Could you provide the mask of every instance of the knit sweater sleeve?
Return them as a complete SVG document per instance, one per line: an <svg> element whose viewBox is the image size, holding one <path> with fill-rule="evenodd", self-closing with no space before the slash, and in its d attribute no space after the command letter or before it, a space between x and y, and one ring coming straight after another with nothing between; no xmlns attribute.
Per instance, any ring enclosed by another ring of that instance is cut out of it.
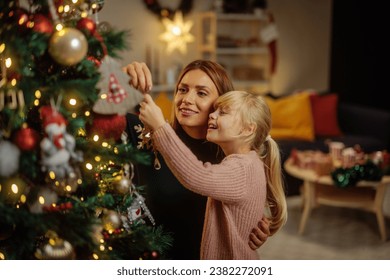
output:
<svg viewBox="0 0 390 280"><path fill-rule="evenodd" d="M187 188L195 192L224 202L233 203L238 202L245 198L247 191L246 187L247 173L247 166L251 162L245 157L241 157L240 155L232 156L228 160L224 160L219 164L204 163L198 160L194 154L190 150L180 139L170 125L167 123L153 132L153 142L156 148L162 155L168 166L180 182Z"/></svg>

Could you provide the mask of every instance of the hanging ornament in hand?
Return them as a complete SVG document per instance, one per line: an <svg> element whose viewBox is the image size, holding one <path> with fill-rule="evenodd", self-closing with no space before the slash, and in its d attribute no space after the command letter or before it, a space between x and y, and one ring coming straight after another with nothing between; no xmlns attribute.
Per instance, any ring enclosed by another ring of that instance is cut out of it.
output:
<svg viewBox="0 0 390 280"><path fill-rule="evenodd" d="M93 111L100 114L115 114L124 115L129 112L134 114L136 111L136 106L140 103L143 98L141 93L130 86L128 76L123 72L119 63L106 54L101 64L99 70L101 74L101 78L97 86L100 91L98 100L93 107Z"/></svg>
<svg viewBox="0 0 390 280"><path fill-rule="evenodd" d="M78 63L86 56L88 49L88 43L86 38L82 32L77 29L68 27L56 32L51 36L49 43L49 53L54 60L58 63L64 66L72 66Z"/></svg>

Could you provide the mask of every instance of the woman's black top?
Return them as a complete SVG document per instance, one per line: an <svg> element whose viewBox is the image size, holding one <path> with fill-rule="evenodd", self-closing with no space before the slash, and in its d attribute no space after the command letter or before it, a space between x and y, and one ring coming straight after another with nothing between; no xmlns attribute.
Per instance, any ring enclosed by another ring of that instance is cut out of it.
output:
<svg viewBox="0 0 390 280"><path fill-rule="evenodd" d="M161 165L161 169L157 170L151 164L150 166L140 165L136 166L136 181L134 183L140 185L145 185L145 202L154 218L157 225L162 225L164 230L172 234L173 238L173 245L170 250L166 253L166 258L171 259L183 260L200 259L200 245L203 227L205 209L207 197L201 196L187 189L180 183L169 169L161 155L158 155ZM201 161L206 162L216 163L222 159L217 159L217 155L222 156L222 151L218 153L218 149L216 145L205 140L201 140L192 138L182 130L176 132L181 139ZM136 146L138 141L138 134L134 128L135 125L142 124L137 115L131 114L127 114L127 132L133 145Z"/></svg>

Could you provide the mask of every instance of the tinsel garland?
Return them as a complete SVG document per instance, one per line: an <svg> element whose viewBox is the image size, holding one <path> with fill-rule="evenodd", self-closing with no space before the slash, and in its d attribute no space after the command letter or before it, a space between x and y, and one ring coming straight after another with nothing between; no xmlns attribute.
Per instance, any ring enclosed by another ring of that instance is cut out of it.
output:
<svg viewBox="0 0 390 280"><path fill-rule="evenodd" d="M179 5L178 5L177 9L173 10L169 8L165 7L162 7L158 0L145 0L143 1L148 10L155 14L159 17L165 17L172 18L176 11L181 11L183 15L185 15L189 13L192 9L192 5L193 1L191 0L181 0Z"/></svg>
<svg viewBox="0 0 390 280"><path fill-rule="evenodd" d="M339 188L346 188L354 186L361 180L372 181L380 181L384 175L384 171L377 165L370 161L368 161L364 164L358 165L354 165L353 167L347 168L338 168L334 170L331 174L331 176L335 186Z"/></svg>

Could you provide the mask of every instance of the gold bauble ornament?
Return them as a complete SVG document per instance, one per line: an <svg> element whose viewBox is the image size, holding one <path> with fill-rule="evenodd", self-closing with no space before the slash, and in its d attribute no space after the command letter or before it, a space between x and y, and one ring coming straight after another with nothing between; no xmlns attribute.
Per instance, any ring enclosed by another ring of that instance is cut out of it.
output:
<svg viewBox="0 0 390 280"><path fill-rule="evenodd" d="M92 228L91 235L92 239L95 243L96 244L100 244L104 237L102 233L103 227L102 225L93 225Z"/></svg>
<svg viewBox="0 0 390 280"><path fill-rule="evenodd" d="M49 231L46 235L47 243L43 244L35 253L35 258L42 260L70 260L75 259L75 252L73 246L69 242L58 237L58 235L53 231Z"/></svg>
<svg viewBox="0 0 390 280"><path fill-rule="evenodd" d="M117 193L125 195L125 194L129 194L131 189L131 181L130 179L123 176L117 176L114 181L114 188Z"/></svg>
<svg viewBox="0 0 390 280"><path fill-rule="evenodd" d="M26 189L26 183L20 178L16 176L12 176L14 177L4 178L0 178L0 201L3 201L8 204L16 204L24 193Z"/></svg>
<svg viewBox="0 0 390 280"><path fill-rule="evenodd" d="M105 212L104 210L103 219L102 217L103 228L108 231L114 231L114 230L119 228L121 225L122 224L120 214L112 210L106 210Z"/></svg>
<svg viewBox="0 0 390 280"><path fill-rule="evenodd" d="M58 63L65 66L70 66L74 65L78 63L86 56L88 49L88 44L87 40L85 36L82 32L77 29L73 28L65 28L61 30L56 32L51 36L48 50L52 58Z"/></svg>
<svg viewBox="0 0 390 280"><path fill-rule="evenodd" d="M73 193L77 191L78 187L81 182L81 172L78 166L74 165L72 165L73 171L68 174L65 178L59 179L57 181L56 177L53 181L50 177L50 174L48 174L47 179L48 182L56 193L61 196Z"/></svg>

